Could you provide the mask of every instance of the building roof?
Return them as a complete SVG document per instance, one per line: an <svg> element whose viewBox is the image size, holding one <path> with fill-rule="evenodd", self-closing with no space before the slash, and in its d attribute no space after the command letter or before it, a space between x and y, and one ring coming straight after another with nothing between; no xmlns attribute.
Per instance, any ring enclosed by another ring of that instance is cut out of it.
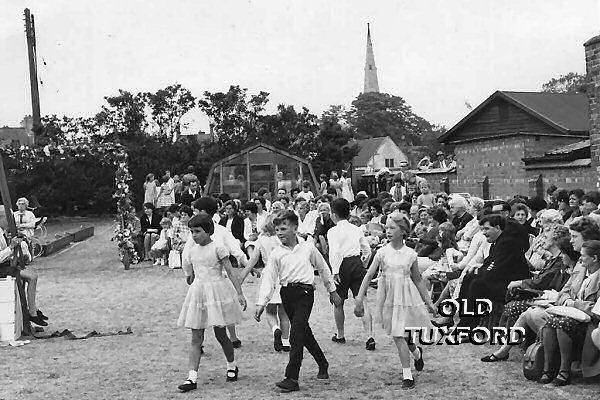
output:
<svg viewBox="0 0 600 400"><path fill-rule="evenodd" d="M526 169L553 168L567 168L590 166L590 140L585 140L550 150L543 155L523 159Z"/></svg>
<svg viewBox="0 0 600 400"><path fill-rule="evenodd" d="M351 143L352 144L358 144L359 148L359 153L354 157L353 162L353 166L358 167L369 165L368 164L369 161L388 137L384 136L385 137L377 137L359 140Z"/></svg>
<svg viewBox="0 0 600 400"><path fill-rule="evenodd" d="M590 121L588 100L586 94L567 94L561 93L527 92L496 91L482 103L438 139L441 142L447 141L451 136L476 115L485 107L494 100L499 98L505 100L541 121L553 127L564 134L585 133L589 132Z"/></svg>
<svg viewBox="0 0 600 400"><path fill-rule="evenodd" d="M547 155L551 155L566 154L570 153L590 147L590 140L588 139L571 144L561 147L552 150L548 152L546 152Z"/></svg>

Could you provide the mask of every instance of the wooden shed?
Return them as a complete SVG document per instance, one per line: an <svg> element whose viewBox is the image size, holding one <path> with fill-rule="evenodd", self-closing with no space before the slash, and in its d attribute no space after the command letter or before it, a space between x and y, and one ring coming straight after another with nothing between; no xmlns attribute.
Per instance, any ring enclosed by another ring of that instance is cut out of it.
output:
<svg viewBox="0 0 600 400"><path fill-rule="evenodd" d="M279 188L285 188L288 194L295 188L301 189L303 180L310 182L312 193L318 193L318 182L312 167L308 160L291 154L285 151L264 143L258 143L213 164L208 176L204 194L209 195L217 193L227 193L232 198L237 198L243 200L249 200L253 193L264 187L274 196Z"/></svg>

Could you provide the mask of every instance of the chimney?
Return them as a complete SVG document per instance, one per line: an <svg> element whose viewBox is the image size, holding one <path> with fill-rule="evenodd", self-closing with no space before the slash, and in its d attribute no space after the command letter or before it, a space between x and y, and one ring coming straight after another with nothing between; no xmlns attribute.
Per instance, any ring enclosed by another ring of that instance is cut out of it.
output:
<svg viewBox="0 0 600 400"><path fill-rule="evenodd" d="M595 173L596 188L600 190L600 96L600 35L592 38L584 44L585 51L587 82L587 92L590 116L590 132L591 154L591 161L592 173Z"/></svg>

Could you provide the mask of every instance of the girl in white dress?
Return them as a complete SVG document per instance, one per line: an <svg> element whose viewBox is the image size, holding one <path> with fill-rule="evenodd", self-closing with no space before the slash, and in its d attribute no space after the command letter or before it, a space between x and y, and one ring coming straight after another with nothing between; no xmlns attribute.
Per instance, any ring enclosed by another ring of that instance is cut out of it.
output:
<svg viewBox="0 0 600 400"><path fill-rule="evenodd" d="M234 351L232 343L227 335L226 326L240 323L242 319L242 309L246 310L246 302L240 283L232 269L229 259L229 251L215 244L210 237L214 232L214 224L208 215L197 215L192 218L188 224L195 245L185 248L182 258L182 267L190 286L179 317L178 326L184 326L192 330L192 341L189 356L189 373L188 378L179 388L183 393L197 388L197 373L201 357L205 329L213 327L216 339L220 343L227 361L226 382L236 381L238 376L238 368L234 358ZM227 272L227 278L222 272Z"/></svg>
<svg viewBox="0 0 600 400"><path fill-rule="evenodd" d="M154 174L151 173L146 176L146 180L143 185L144 189L144 203L150 203L156 205L157 196L156 195L156 191L157 191Z"/></svg>
<svg viewBox="0 0 600 400"><path fill-rule="evenodd" d="M388 218L386 225L386 233L389 243L384 247L378 250L368 271L362 282L360 290L355 302L355 312L356 316L362 316L364 312L363 301L370 283L376 272L380 270L377 293L377 313L387 334L392 336L398 350L403 370L403 379L402 388L414 388L414 382L410 366L410 353L415 359L414 365L417 371L423 370L424 365L421 347L417 347L412 341L409 332L405 328L419 328L426 329L431 327L428 311L435 314L435 310L419 271L417 256L414 250L404 245L404 239L410 233L410 223L403 214L393 213Z"/></svg>
<svg viewBox="0 0 600 400"><path fill-rule="evenodd" d="M271 299L266 307L267 322L273 332L274 346L274 350L278 352L284 351L286 352L290 350L289 336L290 330L290 321L282 305L282 301L279 292L280 287L278 285ZM265 221L260 235L255 243L255 248L250 257L248 264L244 269L240 277L242 283L250 272L251 272L261 256L264 263L266 265L273 249L281 244L275 233L275 227L273 223L274 215L269 215Z"/></svg>
<svg viewBox="0 0 600 400"><path fill-rule="evenodd" d="M347 177L347 171L343 170L341 172L341 176L340 180L341 184L341 194L344 199L351 203L354 201L354 195L351 182L351 179Z"/></svg>

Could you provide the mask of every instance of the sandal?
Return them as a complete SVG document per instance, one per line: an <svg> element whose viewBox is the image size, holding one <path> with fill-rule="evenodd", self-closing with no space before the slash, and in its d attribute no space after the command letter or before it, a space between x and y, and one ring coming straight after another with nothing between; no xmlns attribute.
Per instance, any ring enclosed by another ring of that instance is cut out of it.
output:
<svg viewBox="0 0 600 400"><path fill-rule="evenodd" d="M543 371L541 376L538 382L542 384L547 384L553 381L554 379L550 373L551 372L546 371Z"/></svg>
<svg viewBox="0 0 600 400"><path fill-rule="evenodd" d="M571 371L564 370L560 370L558 374L554 380L554 385L559 386L565 386L570 384L571 377L570 372Z"/></svg>
<svg viewBox="0 0 600 400"><path fill-rule="evenodd" d="M197 389L197 383L194 382L189 379L182 383L184 384L178 386L178 389L182 392L186 392Z"/></svg>
<svg viewBox="0 0 600 400"><path fill-rule="evenodd" d="M233 382L238 380L238 374L239 370L237 366L234 370L232 369L228 369L227 371L226 378L226 382Z"/></svg>
<svg viewBox="0 0 600 400"><path fill-rule="evenodd" d="M500 357L496 356L493 352L492 354L486 356L482 358L481 359L482 362L491 362L504 361L508 360L509 356L509 354L504 355L506 356Z"/></svg>

